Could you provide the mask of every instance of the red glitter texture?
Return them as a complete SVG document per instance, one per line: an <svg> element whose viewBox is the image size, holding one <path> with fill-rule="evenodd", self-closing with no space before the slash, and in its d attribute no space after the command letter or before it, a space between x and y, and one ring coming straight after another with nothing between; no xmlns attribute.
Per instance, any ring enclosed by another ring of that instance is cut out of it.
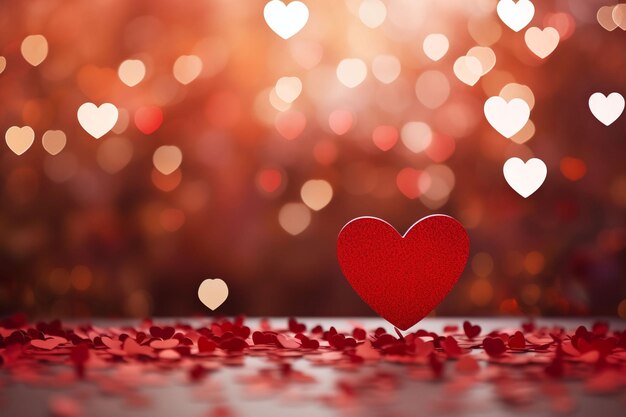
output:
<svg viewBox="0 0 626 417"><path fill-rule="evenodd" d="M363 217L352 220L342 228L337 241L337 254L340 266L345 276L358 295L377 313L398 328L406 330L424 317L440 303L455 285L466 264L469 253L469 238L462 225L451 217L444 215L432 215L419 220L402 236L390 225L382 220L371 217Z"/></svg>

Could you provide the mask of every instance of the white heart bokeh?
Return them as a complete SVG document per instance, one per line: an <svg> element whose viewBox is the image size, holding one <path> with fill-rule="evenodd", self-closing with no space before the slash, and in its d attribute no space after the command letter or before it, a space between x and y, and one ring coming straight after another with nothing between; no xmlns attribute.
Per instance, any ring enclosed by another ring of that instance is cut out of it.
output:
<svg viewBox="0 0 626 417"><path fill-rule="evenodd" d="M606 96L601 93L597 92L592 94L589 100L589 107L593 115L601 122L608 127L619 118L623 112L625 107L625 99L621 94L614 92Z"/></svg>
<svg viewBox="0 0 626 417"><path fill-rule="evenodd" d="M283 3L281 0L270 0L264 8L264 18L269 27L277 34L284 39L289 39L300 31L307 23L309 16L309 11L307 6L303 3L299 1L293 1L288 4Z"/></svg>
<svg viewBox="0 0 626 417"><path fill-rule="evenodd" d="M520 158L514 157L506 161L503 168L504 177L511 188L523 197L527 198L540 188L547 176L547 168L544 162L540 159L536 158L532 158L525 162Z"/></svg>
<svg viewBox="0 0 626 417"><path fill-rule="evenodd" d="M98 139L110 131L116 124L118 117L118 110L112 103L104 103L98 106L92 103L84 103L79 108L77 113L78 121L85 131L95 138Z"/></svg>
<svg viewBox="0 0 626 417"><path fill-rule="evenodd" d="M509 139L521 130L525 126L529 119L530 115L530 107L525 101L519 98L515 98L507 102L503 97L495 96L490 98L485 102L484 109L484 113L488 121L494 129L505 137Z"/></svg>

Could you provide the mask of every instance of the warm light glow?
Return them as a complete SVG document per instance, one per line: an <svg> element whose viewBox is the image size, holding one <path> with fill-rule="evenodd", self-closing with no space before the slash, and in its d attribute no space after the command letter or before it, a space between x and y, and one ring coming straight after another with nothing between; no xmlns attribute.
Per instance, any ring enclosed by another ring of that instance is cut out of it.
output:
<svg viewBox="0 0 626 417"><path fill-rule="evenodd" d="M389 84L396 80L400 74L401 70L401 65L399 60L395 56L391 55L379 55L374 58L372 65L372 72L375 78L385 84Z"/></svg>
<svg viewBox="0 0 626 417"><path fill-rule="evenodd" d="M140 60L133 59L129 60L123 61L120 65L118 69L118 75L121 81L128 86L131 87L135 86L140 83L143 79L146 73L146 69L144 63Z"/></svg>
<svg viewBox="0 0 626 417"><path fill-rule="evenodd" d="M43 135L42 140L42 144L45 150L51 155L56 155L61 152L64 148L66 144L66 136L64 132L60 130L47 130Z"/></svg>
<svg viewBox="0 0 626 417"><path fill-rule="evenodd" d="M46 58L48 54L48 43L46 38L42 35L30 35L25 38L22 42L21 47L21 51L22 55L27 62L33 66L37 66L41 64Z"/></svg>
<svg viewBox="0 0 626 417"><path fill-rule="evenodd" d="M298 235L307 229L311 221L311 213L307 206L301 203L287 203L280 209L278 219L281 226L286 232L292 235Z"/></svg>
<svg viewBox="0 0 626 417"><path fill-rule="evenodd" d="M409 122L404 125L401 130L401 139L405 146L414 153L418 153L423 151L430 145L432 138L432 132L430 128L426 123L413 121L414 122Z"/></svg>
<svg viewBox="0 0 626 417"><path fill-rule="evenodd" d="M415 88L416 96L421 103L428 108L435 109L444 104L450 95L450 85L446 76L441 72L433 70L425 71L417 78Z"/></svg>
<svg viewBox="0 0 626 417"><path fill-rule="evenodd" d="M176 146L169 146L165 145L160 147L154 152L153 157L153 162L156 169L164 175L168 175L172 173L178 169L182 162L183 156L181 150Z"/></svg>
<svg viewBox="0 0 626 417"><path fill-rule="evenodd" d="M360 5L359 10L359 17L363 24L370 28L375 28L381 25L385 21L386 15L386 7L384 3L380 0L363 0Z"/></svg>
<svg viewBox="0 0 626 417"><path fill-rule="evenodd" d="M301 93L302 89L302 83L298 77L281 77L277 82L275 86L275 90L276 94L280 99L286 103L291 103L297 99Z"/></svg>
<svg viewBox="0 0 626 417"><path fill-rule="evenodd" d="M173 74L177 81L185 85L190 83L196 79L200 75L203 66L202 61L198 56L192 55L183 55L178 58L175 62L173 68Z"/></svg>
<svg viewBox="0 0 626 417"><path fill-rule="evenodd" d="M315 211L318 211L327 206L333 198L333 189L329 182L322 180L310 180L302 185L300 193L303 202L311 209Z"/></svg>
<svg viewBox="0 0 626 417"><path fill-rule="evenodd" d="M449 40L445 35L441 34L430 34L425 37L423 44L423 50L427 57L434 61L440 60L447 52L449 48Z"/></svg>
<svg viewBox="0 0 626 417"><path fill-rule="evenodd" d="M354 117L351 111L343 110L334 110L329 116L329 126L334 133L338 135L344 135L350 130L353 125L354 121Z"/></svg>
<svg viewBox="0 0 626 417"><path fill-rule="evenodd" d="M339 80L343 85L349 88L355 88L365 80L367 73L367 66L362 60L354 58L344 59L338 64L336 72Z"/></svg>

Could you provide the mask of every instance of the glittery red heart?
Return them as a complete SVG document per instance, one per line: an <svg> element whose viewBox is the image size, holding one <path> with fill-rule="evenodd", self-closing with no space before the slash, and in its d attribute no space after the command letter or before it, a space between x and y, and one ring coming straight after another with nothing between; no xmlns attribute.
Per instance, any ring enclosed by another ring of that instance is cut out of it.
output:
<svg viewBox="0 0 626 417"><path fill-rule="evenodd" d="M346 224L339 234L337 244L337 255L342 271L351 285L360 297L378 314L400 329L406 330L424 317L441 302L456 283L465 266L469 253L469 238L462 225L451 217L444 215L432 215L419 220L402 236L389 224L382 220L371 217L363 217L355 219Z"/></svg>

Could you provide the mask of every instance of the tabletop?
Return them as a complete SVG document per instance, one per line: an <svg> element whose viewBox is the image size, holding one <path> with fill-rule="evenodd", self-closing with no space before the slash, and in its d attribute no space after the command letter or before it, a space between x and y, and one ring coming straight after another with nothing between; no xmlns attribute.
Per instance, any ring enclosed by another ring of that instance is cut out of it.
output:
<svg viewBox="0 0 626 417"><path fill-rule="evenodd" d="M532 322L519 318L497 319L428 318L402 333L382 320L369 318L245 319L169 319L148 321L94 320L87 325L75 322L28 324L0 327L0 412L1 416L103 416L294 416L302 417L367 416L491 416L516 415L621 416L626 404L626 360L623 321L584 319L543 319Z"/></svg>

